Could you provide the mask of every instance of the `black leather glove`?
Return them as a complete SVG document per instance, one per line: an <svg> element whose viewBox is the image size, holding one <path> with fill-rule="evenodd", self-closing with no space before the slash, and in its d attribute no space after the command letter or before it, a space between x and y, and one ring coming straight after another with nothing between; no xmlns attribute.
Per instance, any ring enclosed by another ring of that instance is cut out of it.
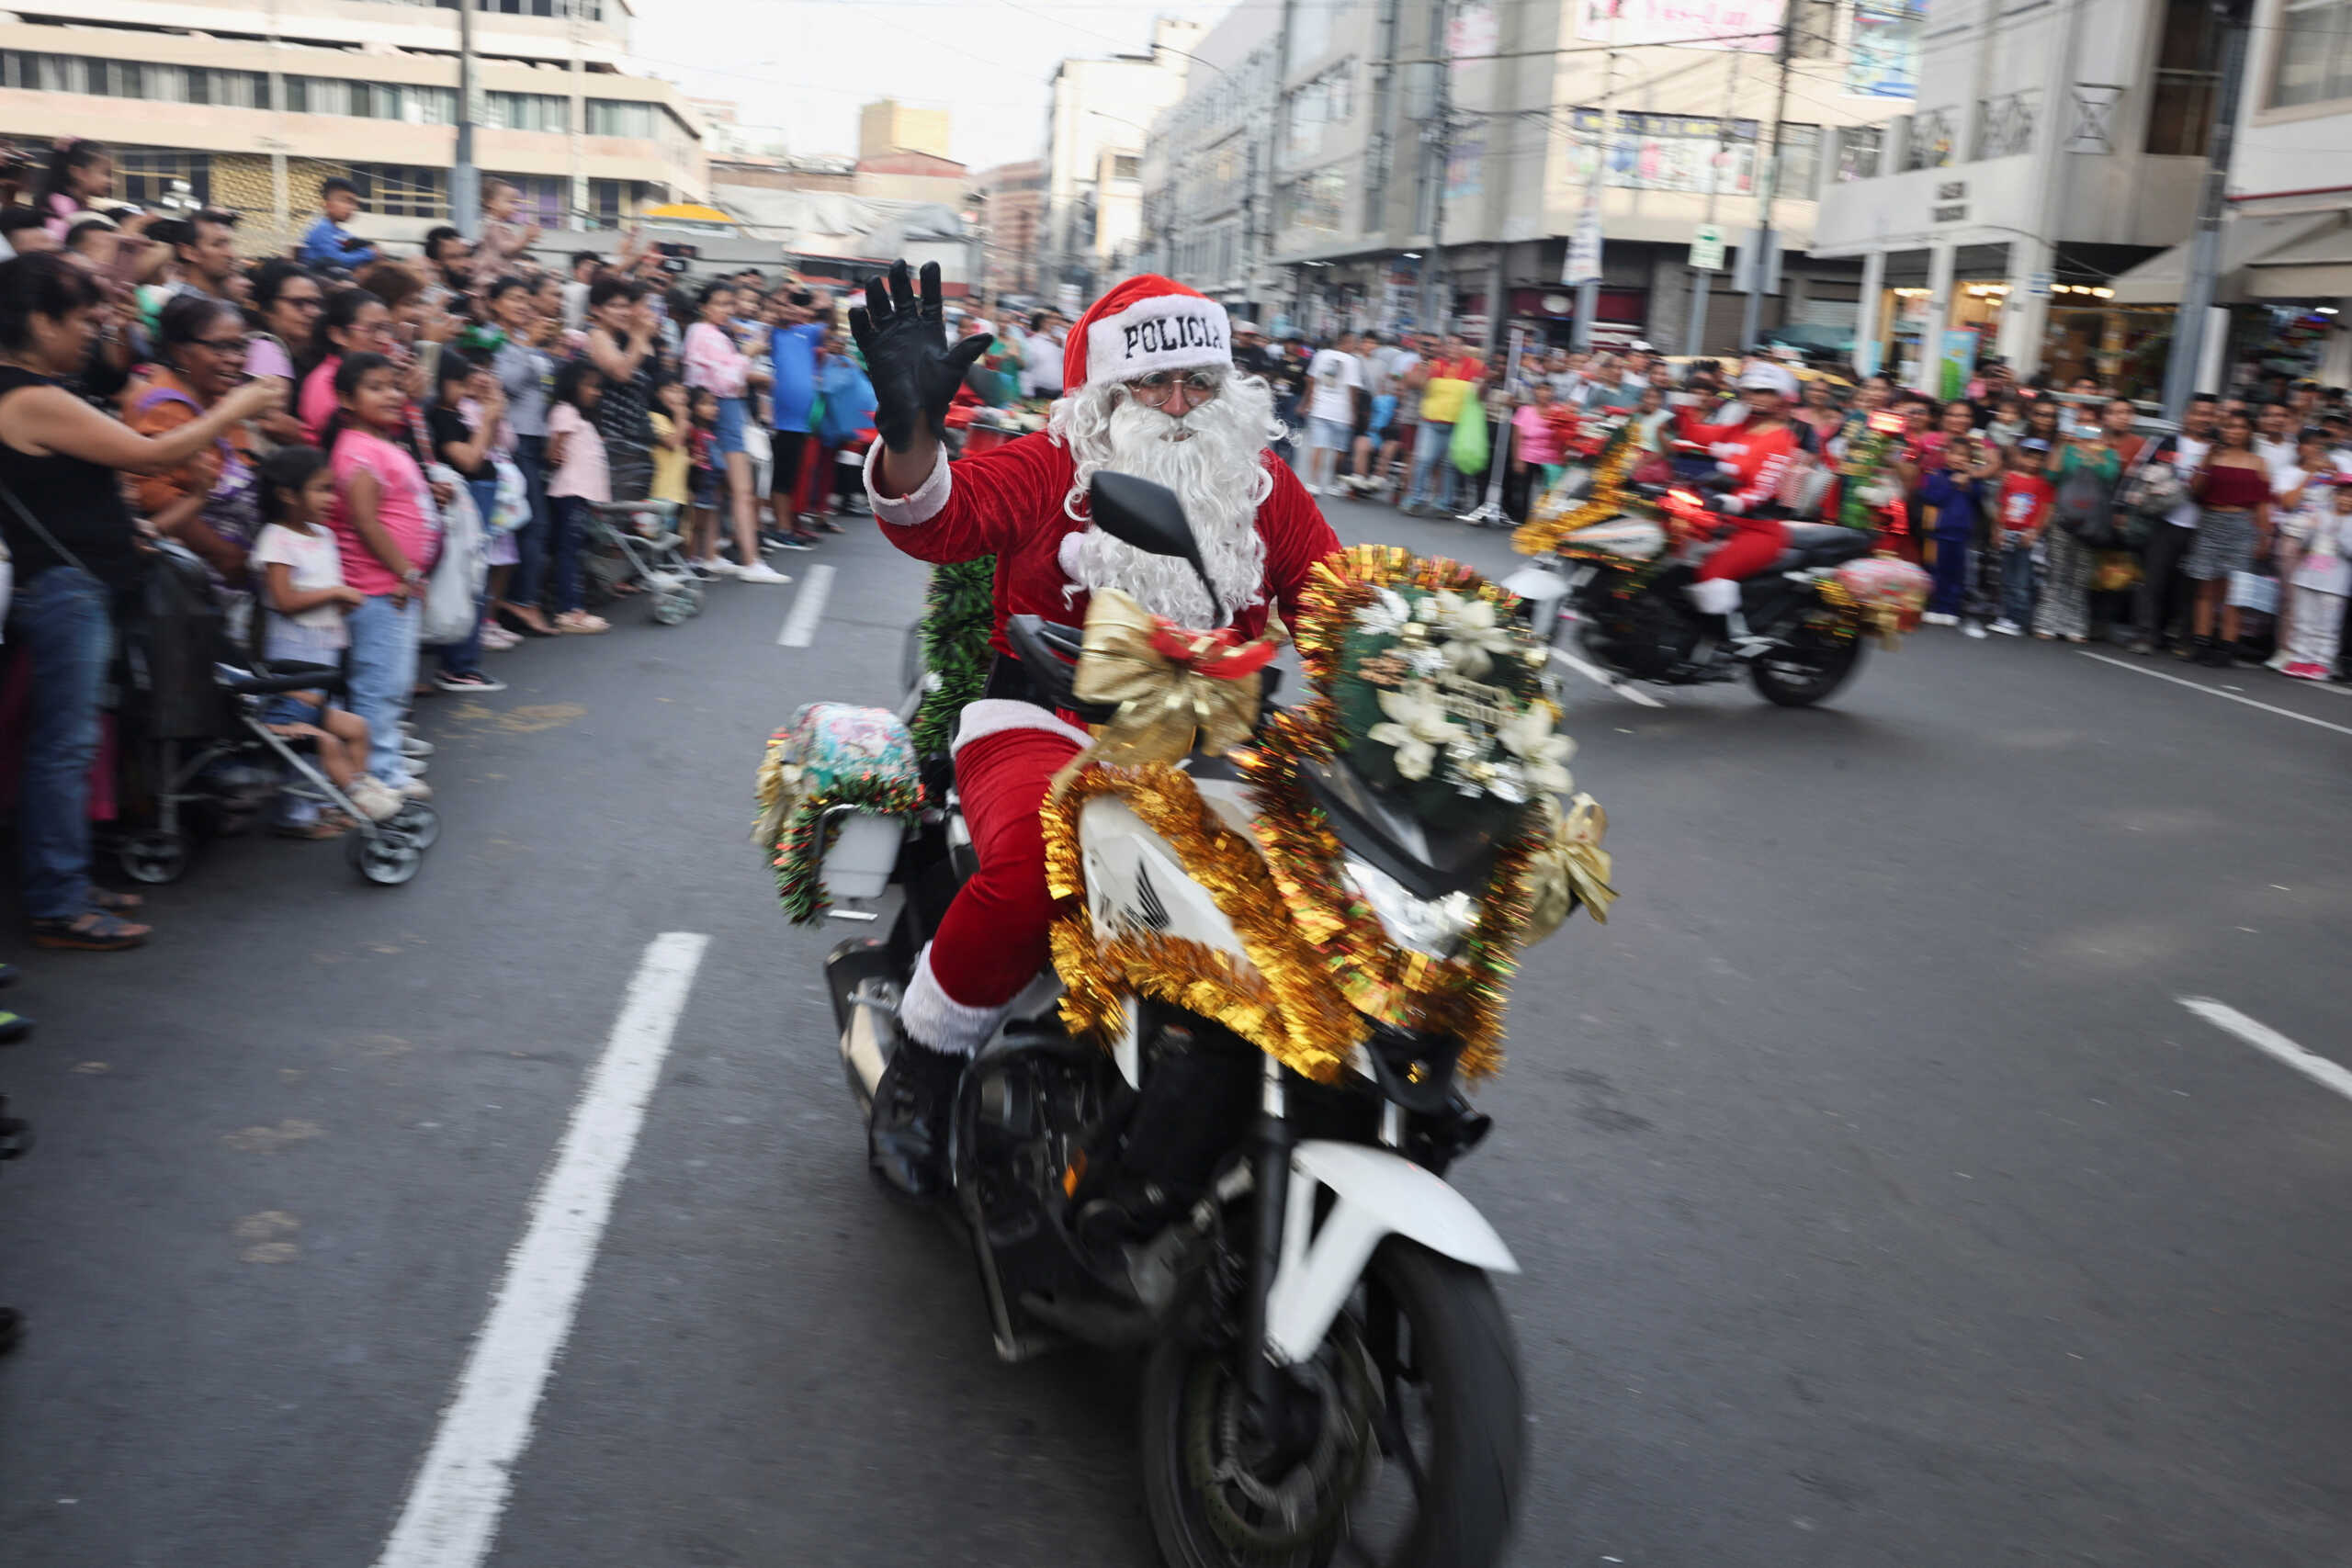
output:
<svg viewBox="0 0 2352 1568"><path fill-rule="evenodd" d="M936 439L944 439L944 415L972 365L994 340L988 334L975 334L948 348L945 339L939 265L930 262L922 266L920 305L904 260L892 264L887 286L879 275L866 280L866 306L849 310L851 332L863 355L876 400L876 431L890 452L906 452L922 420Z"/></svg>

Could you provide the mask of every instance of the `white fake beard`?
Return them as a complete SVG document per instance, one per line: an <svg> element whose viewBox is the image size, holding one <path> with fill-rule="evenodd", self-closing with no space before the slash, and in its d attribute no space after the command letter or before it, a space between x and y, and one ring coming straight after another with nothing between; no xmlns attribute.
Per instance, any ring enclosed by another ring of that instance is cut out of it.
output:
<svg viewBox="0 0 2352 1568"><path fill-rule="evenodd" d="M1112 587L1126 593L1149 611L1191 627L1209 628L1263 600L1264 543L1256 527L1256 511L1271 493L1274 482L1262 459L1263 448L1282 429L1272 417L1272 393L1262 378L1230 376L1216 398L1191 410L1182 421L1121 395L1114 386L1088 387L1056 402L1049 429L1071 452L1077 468L1064 510L1074 520L1084 520L1087 486L1097 471L1122 472L1164 486L1179 498L1224 612L1212 604L1188 563L1136 549L1091 525L1063 542L1060 564L1073 581L1065 598ZM1170 438L1180 428L1191 434L1182 440Z"/></svg>

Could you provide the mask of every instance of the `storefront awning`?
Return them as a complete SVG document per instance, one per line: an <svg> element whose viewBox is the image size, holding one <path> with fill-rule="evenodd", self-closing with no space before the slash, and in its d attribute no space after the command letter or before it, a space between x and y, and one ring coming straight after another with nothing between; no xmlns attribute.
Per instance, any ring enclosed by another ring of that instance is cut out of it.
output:
<svg viewBox="0 0 2352 1568"><path fill-rule="evenodd" d="M2340 215L2328 226L2267 254L2249 265L2245 288L2251 298L2266 300L2331 299L2352 297L2352 221Z"/></svg>
<svg viewBox="0 0 2352 1568"><path fill-rule="evenodd" d="M2339 214L2302 214L2271 217L2240 216L2224 223L2221 235L2221 255L2214 303L2227 305L2278 296L2254 294L2248 288L2247 269L2277 252L2340 223ZM2191 242L2182 242L2117 276L2111 281L2114 305L2177 305L2184 285Z"/></svg>

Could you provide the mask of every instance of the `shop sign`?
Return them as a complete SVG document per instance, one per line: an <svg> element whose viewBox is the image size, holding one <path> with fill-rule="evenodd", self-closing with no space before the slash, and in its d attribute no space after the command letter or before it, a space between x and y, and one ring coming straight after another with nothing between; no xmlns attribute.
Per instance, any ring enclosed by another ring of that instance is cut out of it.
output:
<svg viewBox="0 0 2352 1568"><path fill-rule="evenodd" d="M1689 254L1688 265L1694 270L1713 272L1723 270L1725 256L1726 238L1724 229L1714 225L1701 225L1695 229Z"/></svg>

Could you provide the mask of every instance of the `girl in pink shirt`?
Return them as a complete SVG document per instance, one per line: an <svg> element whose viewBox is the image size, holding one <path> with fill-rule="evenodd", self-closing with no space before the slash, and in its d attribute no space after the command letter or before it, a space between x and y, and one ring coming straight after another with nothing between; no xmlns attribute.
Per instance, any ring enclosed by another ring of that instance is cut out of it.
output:
<svg viewBox="0 0 2352 1568"><path fill-rule="evenodd" d="M553 515L554 592L558 632L590 635L609 630L609 623L583 609L581 583L580 550L586 535L590 506L611 500L608 460L594 415L603 395L603 376L585 357L567 361L556 377L548 412L547 491Z"/></svg>
<svg viewBox="0 0 2352 1568"><path fill-rule="evenodd" d="M441 536L437 508L422 469L407 446L406 392L392 362L370 352L344 355L333 377L339 405L324 429L337 498L331 523L338 542L344 581L365 596L349 615L351 708L369 727L369 772L391 789L412 799L430 798L430 787L412 773L399 725L415 679L422 595Z"/></svg>

